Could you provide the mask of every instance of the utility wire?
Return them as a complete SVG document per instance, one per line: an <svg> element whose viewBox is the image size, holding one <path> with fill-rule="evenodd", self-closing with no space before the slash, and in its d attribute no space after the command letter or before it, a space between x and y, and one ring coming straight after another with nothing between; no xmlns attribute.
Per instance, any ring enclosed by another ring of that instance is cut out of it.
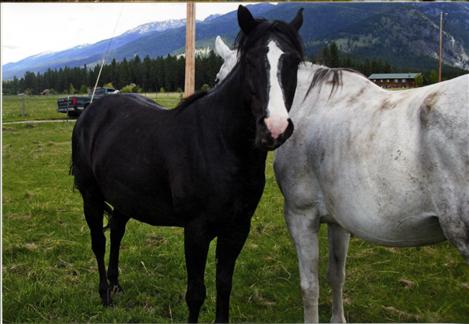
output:
<svg viewBox="0 0 469 324"><path fill-rule="evenodd" d="M92 103L94 98L96 89L102 72L103 66L104 66L106 57L108 54L112 44L118 24L120 20L123 10L123 8L121 8L120 12L115 24L111 39L109 41L106 50L103 55L101 64L96 81L95 86L94 86L90 102L90 104Z"/></svg>

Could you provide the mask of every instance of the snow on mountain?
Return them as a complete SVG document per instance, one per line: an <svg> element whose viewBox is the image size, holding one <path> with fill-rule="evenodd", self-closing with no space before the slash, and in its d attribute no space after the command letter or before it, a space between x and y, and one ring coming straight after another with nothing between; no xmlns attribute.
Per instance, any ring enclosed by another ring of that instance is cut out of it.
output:
<svg viewBox="0 0 469 324"><path fill-rule="evenodd" d="M46 51L39 53L32 56L30 57L33 58L37 58L45 56L50 54L54 52L51 51Z"/></svg>
<svg viewBox="0 0 469 324"><path fill-rule="evenodd" d="M221 16L220 14L213 14L209 16L204 20L204 22L208 22L213 20Z"/></svg>
<svg viewBox="0 0 469 324"><path fill-rule="evenodd" d="M149 34L158 33L163 33L172 29L183 27L185 24L185 19L176 20L176 19L153 22L141 25L127 31L111 40L106 39L93 44L81 44L63 51L51 52L51 51L33 55L19 61L6 64L2 66L4 79L10 79L14 76L21 77L26 71L43 72L50 68L54 69L65 66L73 67L85 64L92 66L101 60L104 51L108 49L112 52L118 48Z"/></svg>
<svg viewBox="0 0 469 324"><path fill-rule="evenodd" d="M185 19L169 19L171 20L153 22L147 23L136 27L124 33L123 35L134 33L142 34L146 34L146 33L158 31L158 32L163 31L170 29L177 28L181 27L185 25Z"/></svg>

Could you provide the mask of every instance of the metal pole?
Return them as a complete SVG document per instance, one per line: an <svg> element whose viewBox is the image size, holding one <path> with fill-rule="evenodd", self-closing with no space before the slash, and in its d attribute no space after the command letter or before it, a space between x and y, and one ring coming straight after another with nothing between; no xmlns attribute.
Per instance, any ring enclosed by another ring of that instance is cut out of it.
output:
<svg viewBox="0 0 469 324"><path fill-rule="evenodd" d="M185 59L185 78L184 97L187 97L193 94L195 90L195 2L187 2L187 8L186 31L186 36Z"/></svg>
<svg viewBox="0 0 469 324"><path fill-rule="evenodd" d="M438 78L438 82L441 82L442 80L442 49L443 31L443 12L441 12L440 15L440 23L439 42L439 61Z"/></svg>

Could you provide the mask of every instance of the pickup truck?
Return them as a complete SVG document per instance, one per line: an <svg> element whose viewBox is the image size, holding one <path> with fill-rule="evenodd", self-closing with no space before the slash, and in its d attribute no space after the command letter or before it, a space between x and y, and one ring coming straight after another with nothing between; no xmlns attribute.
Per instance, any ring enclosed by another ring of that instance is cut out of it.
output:
<svg viewBox="0 0 469 324"><path fill-rule="evenodd" d="M62 113L66 113L69 118L74 118L79 116L83 110L87 108L87 107L91 102L91 93L86 96L78 96L74 95L60 98L56 101L58 106L57 111ZM112 88L97 88L95 92L94 98L93 100L97 99L104 96L119 93L119 91Z"/></svg>

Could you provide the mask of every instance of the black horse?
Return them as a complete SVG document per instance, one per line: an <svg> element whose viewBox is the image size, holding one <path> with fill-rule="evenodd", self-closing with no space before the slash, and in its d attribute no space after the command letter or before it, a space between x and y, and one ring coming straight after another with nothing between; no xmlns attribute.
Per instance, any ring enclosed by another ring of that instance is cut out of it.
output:
<svg viewBox="0 0 469 324"><path fill-rule="evenodd" d="M247 8L240 6L238 10L238 20L241 30L237 40L240 56L239 62L228 77L212 91L191 96L173 110L163 109L147 99L136 95L113 95L97 100L81 115L73 131L72 142L72 173L75 178L75 184L83 198L85 217L91 232L92 249L96 257L99 271L99 292L104 305L111 304L111 292L121 290L118 280L118 260L120 244L129 217L153 225L184 227L184 245L188 279L186 297L189 310L189 322L196 322L205 297L204 272L210 241L217 236L216 301L216 322L224 322L229 320L229 300L235 263L249 233L251 218L263 192L265 181L264 173L267 150L275 149L291 135L293 128L287 112L291 106L296 86L297 67L303 58L302 43L297 33L303 22L301 9L291 23L253 18ZM104 263L105 239L103 232L103 214L104 210L111 210L110 229L111 250L107 277Z"/></svg>

